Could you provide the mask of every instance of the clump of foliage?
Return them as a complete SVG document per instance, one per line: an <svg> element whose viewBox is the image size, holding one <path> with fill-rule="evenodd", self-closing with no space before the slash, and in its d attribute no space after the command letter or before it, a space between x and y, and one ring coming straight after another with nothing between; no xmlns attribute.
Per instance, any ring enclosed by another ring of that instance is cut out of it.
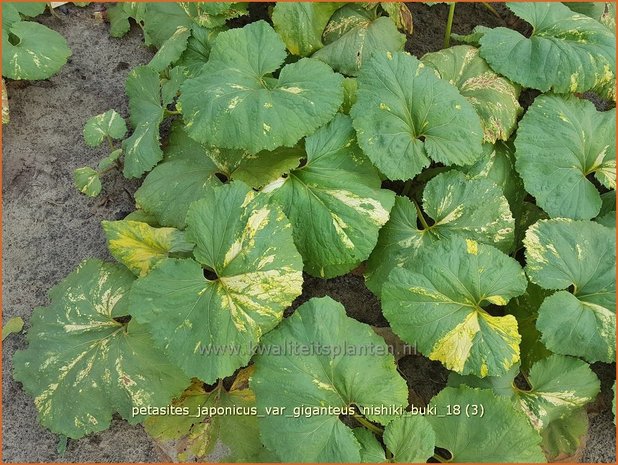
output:
<svg viewBox="0 0 618 465"><path fill-rule="evenodd" d="M114 109L88 120L83 131L88 146L108 142L110 154L96 166L75 171L78 190L92 197L102 191L101 174L120 169L128 179L145 176L135 195L137 209L122 220L102 222L115 263L88 260L50 291L51 306L35 309L28 334L29 347L14 356L15 376L34 398L43 426L74 439L107 428L115 411L134 424L140 421L173 460L202 460L222 445L224 461L360 462L491 461L540 462L574 455L587 431L586 405L596 398L601 385L588 363L615 361L615 109L599 112L580 93L593 90L604 98L615 79L615 37L606 25L616 10L605 7L596 20L558 4L519 3L506 5L534 29L529 38L508 28L478 28L458 45L418 58L402 51L413 20L404 4L278 3L270 10L272 25L262 20L235 27L249 11L243 3L119 3L108 10L112 36L124 35L134 20L143 30L146 43L158 49L150 64L132 69L125 84L130 106L130 136L125 121ZM285 314L302 291L303 272L321 279L344 275L364 263L367 287L380 299L384 315L395 335L451 371L447 386L430 401L425 415L416 415L408 400L410 390L385 342L371 327L348 316L342 305L328 297L312 300ZM525 88L543 91L524 112L518 98ZM172 119L166 143L160 142L160 125ZM338 351L372 346L378 353ZM328 352L289 350L318 345Z"/></svg>

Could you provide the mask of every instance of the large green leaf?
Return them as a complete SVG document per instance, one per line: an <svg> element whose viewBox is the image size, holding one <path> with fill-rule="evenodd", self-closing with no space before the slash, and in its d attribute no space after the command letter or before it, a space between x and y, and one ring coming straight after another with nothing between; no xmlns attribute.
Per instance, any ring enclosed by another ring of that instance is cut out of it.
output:
<svg viewBox="0 0 618 465"><path fill-rule="evenodd" d="M141 208L155 217L159 224L184 229L186 214L191 203L202 198L212 187L220 185L220 180L215 176L219 168L206 153L202 146L188 137L181 124L175 124L172 128L165 151L165 160L151 171L135 194L136 204Z"/></svg>
<svg viewBox="0 0 618 465"><path fill-rule="evenodd" d="M439 77L447 81L459 89L460 93L472 104L480 118L485 141L493 144L497 140L507 140L516 128L518 116L522 113L522 109L518 101L519 93L519 88L506 79L495 73L480 56L477 48L465 45L451 47L441 51L427 54L421 59L422 63L435 69Z"/></svg>
<svg viewBox="0 0 618 465"><path fill-rule="evenodd" d="M261 354L255 358L256 371L250 384L256 395L258 408L264 413L268 407L285 407L283 415L268 414L259 419L262 438L266 447L275 452L281 461L326 462L360 462L360 445L351 429L340 420L339 413L360 411L387 406L406 406L408 393L405 382L397 372L394 358L386 352L384 341L368 326L346 316L343 306L328 297L312 299L301 306L275 330L263 337ZM364 416L373 421L385 424L392 418L387 415L365 412Z"/></svg>
<svg viewBox="0 0 618 465"><path fill-rule="evenodd" d="M160 224L184 228L187 209L192 202L201 198L210 187L220 184L219 178L240 180L254 188L259 188L280 177L299 165L301 159L304 155L304 151L301 147L281 148L271 151L264 151L254 155L241 150L210 148L191 139L182 124L173 124L164 154L164 162L155 167L147 176L135 195L138 205L158 218Z"/></svg>
<svg viewBox="0 0 618 465"><path fill-rule="evenodd" d="M15 21L10 23L10 27L3 27L2 36L2 75L8 78L16 80L35 80L46 79L57 73L67 61L71 53L66 41L60 34L39 23L27 21ZM3 23L5 24L3 11Z"/></svg>
<svg viewBox="0 0 618 465"><path fill-rule="evenodd" d="M346 3L330 2L277 2L273 8L272 19L275 30L282 38L291 54L299 56L309 56L315 51L323 47L322 36L327 23L335 11Z"/></svg>
<svg viewBox="0 0 618 465"><path fill-rule="evenodd" d="M202 200L193 203L187 215L187 239L197 244L193 252L195 259L164 259L144 277L137 280L131 290L130 299L135 318L146 326L159 346L189 375L197 377L208 383L232 374L236 369L247 364L260 337L279 323L284 311L301 292L302 282L302 261L293 244L290 224L278 207L266 205L265 199L240 182L208 190Z"/></svg>
<svg viewBox="0 0 618 465"><path fill-rule="evenodd" d="M192 251L193 245L186 240L185 233L174 228L155 228L144 222L125 220L120 221L103 221L102 226L107 238L110 252L114 257L138 276L144 276L162 259L167 257L174 253L187 253Z"/></svg>
<svg viewBox="0 0 618 465"><path fill-rule="evenodd" d="M159 48L182 26L193 30L197 27L210 29L224 26L227 20L248 14L246 4L231 2L152 2L147 5L146 10L143 16L145 38L148 45L153 45Z"/></svg>
<svg viewBox="0 0 618 465"><path fill-rule="evenodd" d="M206 461L217 449L225 451L218 457L220 462L262 462L266 452L260 441L259 436L255 396L247 384L251 369L245 369L239 373L229 391L219 384L213 389L206 389L202 381L194 381L172 405L181 411L181 415L160 415L148 417L144 423L147 433L156 441L158 446L175 462Z"/></svg>
<svg viewBox="0 0 618 465"><path fill-rule="evenodd" d="M365 63L358 77L357 100L350 113L358 136L359 145L376 166L390 179L410 179L430 164L430 159L448 165L462 165L474 163L481 155L482 132L478 115L471 104L449 83L438 78L433 71L425 68L419 60L403 52L376 54Z"/></svg>
<svg viewBox="0 0 618 465"><path fill-rule="evenodd" d="M208 63L203 67L199 76L193 79L188 79L182 87L180 103L189 134L197 141L218 147L241 148L253 153L266 149L271 150L281 146L292 146L301 138L313 132L332 118L343 101L343 77L333 72L331 68L318 60L306 58L280 68L286 56L285 45L272 27L263 21L258 21L244 27L220 33L215 40ZM278 79L271 74L280 69Z"/></svg>
<svg viewBox="0 0 618 465"><path fill-rule="evenodd" d="M52 431L73 438L78 438L92 432L101 431L109 427L113 413L118 412L132 424L141 421L145 415L134 409L153 407L165 407L172 398L182 392L189 380L155 348L149 335L133 321L126 325L114 319L128 314L125 294L135 278L125 269L95 260L89 260L84 262L62 282L50 291L51 305L46 308L37 308L33 313L28 337L29 345L26 350L17 352L14 357L14 376L34 398L41 423Z"/></svg>
<svg viewBox="0 0 618 465"><path fill-rule="evenodd" d="M498 397L489 390L474 389L464 386L457 388L447 387L431 400L430 404L436 406L438 414L427 417L436 434L436 446L447 450L451 455L450 462L458 463L471 462L546 462L540 447L541 438L527 420L525 415L515 407L509 399ZM460 411L460 415L453 414L457 407Z"/></svg>
<svg viewBox="0 0 618 465"><path fill-rule="evenodd" d="M189 37L191 36L191 28L184 26L179 26L175 32L163 43L148 65L149 66L159 72L162 71L173 63L180 59L181 56L187 47Z"/></svg>
<svg viewBox="0 0 618 465"><path fill-rule="evenodd" d="M404 416L395 419L386 426L384 430L383 441L387 448L392 454L391 462L402 463L424 463L434 454L435 440L435 434L430 424L425 417L419 416Z"/></svg>
<svg viewBox="0 0 618 465"><path fill-rule="evenodd" d="M514 221L510 213L508 204L499 188L492 182L486 179L472 179L461 173L453 170L436 176L427 183L423 196L423 204L425 212L433 221L432 225L425 228L418 227L418 212L414 204L407 198L397 197L388 222L380 232L378 243L368 260L366 277L368 286L376 295L380 295L381 288L391 270L414 261L418 252L438 239L457 235L496 246L506 252L512 247Z"/></svg>
<svg viewBox="0 0 618 465"><path fill-rule="evenodd" d="M459 237L442 240L418 254L414 262L392 271L382 289L382 303L384 315L391 324L394 332L406 342L417 345L419 351L431 359L440 361L448 368L461 374L473 374L480 377L501 375L519 360L519 343L521 339L517 329L517 321L512 315L494 316L489 305L504 306L513 297L523 294L526 288L526 281L523 271L517 262L494 247Z"/></svg>
<svg viewBox="0 0 618 465"><path fill-rule="evenodd" d="M531 24L533 31L529 38L514 30L503 27L485 30L480 40L480 54L496 72L523 86L540 90L544 92L551 90L558 93L584 92L613 79L615 70L615 37L605 26L586 16L573 12L566 6L557 2L507 3L513 13Z"/></svg>
<svg viewBox="0 0 618 465"><path fill-rule="evenodd" d="M546 429L552 422L568 417L595 399L600 390L600 381L587 363L575 358L558 355L552 355L535 363L532 367L526 379L529 384L529 389L520 389L515 384L515 380L518 370L512 370L501 377L489 377L482 379L471 376L461 376L454 373L450 375L448 385L457 386L464 384L468 386L493 389L496 394L511 397L519 408L527 415L532 426L539 431Z"/></svg>
<svg viewBox="0 0 618 465"><path fill-rule="evenodd" d="M538 97L522 119L515 142L516 152L516 167L522 177L527 191L535 197L539 206L553 217L567 217L577 219L590 219L598 215L601 205L600 193L589 178L593 174L598 182L611 189L616 187L616 154L615 109L599 113L591 102L573 97L543 95Z"/></svg>
<svg viewBox="0 0 618 465"><path fill-rule="evenodd" d="M148 4L139 2L120 2L109 6L106 10L107 18L110 24L110 35L113 37L122 37L129 32L131 25L128 19L133 18L140 27L143 27L143 19Z"/></svg>
<svg viewBox="0 0 618 465"><path fill-rule="evenodd" d="M364 156L356 144L354 131L349 116L339 115L331 122L305 139L306 163L302 167L292 170L286 178L280 178L264 188L263 192L271 193L274 202L280 205L292 223L295 242L304 260L306 271L313 275L324 277L345 273L369 256L377 241L379 229L386 223L394 201L394 193L380 188L380 181L377 171ZM350 264L342 269L328 270L328 266Z"/></svg>
<svg viewBox="0 0 618 465"><path fill-rule="evenodd" d="M126 81L126 93L129 98L130 120L134 130L131 136L123 141L122 146L124 153L124 175L130 178L139 177L154 167L164 157L159 142L159 126L164 116L164 106L171 102L161 102L161 84L158 71L148 66L139 66L130 71Z"/></svg>
<svg viewBox="0 0 618 465"><path fill-rule="evenodd" d="M388 17L378 16L375 9L368 9L361 5L352 3L344 6L334 13L325 29L323 35L325 46L314 53L313 57L322 60L328 64L336 71L349 76L356 76L364 63L373 55L399 51L403 50L406 40L406 36L398 31L396 24Z"/></svg>
<svg viewBox="0 0 618 465"><path fill-rule="evenodd" d="M527 262L526 271L531 281L546 289L558 291L545 299L539 310L537 328L541 331L543 343L553 352L582 357L590 362L599 361L611 362L615 360L616 332L616 305L615 260L616 252L615 231L593 222L576 221L567 219L539 220L527 231L524 241Z"/></svg>

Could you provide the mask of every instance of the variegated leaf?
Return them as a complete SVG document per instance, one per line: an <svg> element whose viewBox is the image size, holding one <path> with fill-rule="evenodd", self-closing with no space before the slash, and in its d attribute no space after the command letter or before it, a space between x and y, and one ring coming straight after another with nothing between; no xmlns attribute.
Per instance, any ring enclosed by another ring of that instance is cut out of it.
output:
<svg viewBox="0 0 618 465"><path fill-rule="evenodd" d="M271 195L273 202L281 206L292 223L295 242L303 258L306 271L314 276L331 277L346 273L368 257L376 243L379 229L387 222L394 200L394 193L380 187L380 181L377 171L364 156L356 144L354 131L349 117L339 114L333 121L305 139L306 163L301 167L291 170L287 177L278 179L266 186L262 191Z"/></svg>
<svg viewBox="0 0 618 465"><path fill-rule="evenodd" d="M138 276L144 276L161 260L175 253L190 253L195 246L186 240L185 233L174 228L156 228L142 222L126 220L121 221L103 221L102 226L107 237L109 250L112 255Z"/></svg>
<svg viewBox="0 0 618 465"><path fill-rule="evenodd" d="M193 203L187 215L187 239L196 244L193 254L195 259L164 259L145 276L137 280L131 289L130 300L134 317L149 330L158 346L189 375L197 377L208 383L232 374L236 369L247 364L261 336L275 327L282 318L283 312L302 291L302 261L293 243L290 223L278 207L267 205L264 196L258 195L243 183L236 182L209 190L202 199Z"/></svg>
<svg viewBox="0 0 618 465"><path fill-rule="evenodd" d="M516 128L518 118L522 111L521 107L518 101L520 89L505 78L495 73L480 56L477 48L465 45L451 47L442 51L426 54L420 62L435 69L440 78L446 80L459 89L460 93L472 104L480 118L485 142L494 143L498 140L507 140Z"/></svg>
<svg viewBox="0 0 618 465"><path fill-rule="evenodd" d="M155 348L149 335L134 320L123 324L120 319L130 313L125 296L135 278L125 269L95 260L89 260L84 262L62 282L50 291L51 303L50 307L34 309L28 334L29 348L14 355L14 376L34 398L41 424L53 432L76 438L108 428L114 413L118 412L131 423L137 423L145 418L135 408L164 407L187 386L189 380Z"/></svg>
<svg viewBox="0 0 618 465"><path fill-rule="evenodd" d="M412 263L392 271L382 289L382 304L384 314L396 334L406 342L417 345L418 349L431 359L440 361L449 369L462 374L473 374L480 377L501 375L510 369L512 365L519 361L519 345L521 338L518 332L516 319L511 315L494 316L489 308L493 305L504 306L513 297L523 294L526 288L526 281L523 271L517 262L494 247L459 237L442 240L418 254Z"/></svg>
<svg viewBox="0 0 618 465"><path fill-rule="evenodd" d="M544 300L539 310L537 326L541 333L543 343L552 351L561 354L579 356L590 362L600 361L611 362L616 358L616 298L615 261L616 251L615 230L593 222L564 219L539 220L528 229L524 242L526 250L526 272L531 281L545 289L557 291Z"/></svg>

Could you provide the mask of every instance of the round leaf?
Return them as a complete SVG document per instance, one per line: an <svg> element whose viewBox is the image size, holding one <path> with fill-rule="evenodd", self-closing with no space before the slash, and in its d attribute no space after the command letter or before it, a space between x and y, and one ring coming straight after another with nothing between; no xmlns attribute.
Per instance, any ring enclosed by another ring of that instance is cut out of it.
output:
<svg viewBox="0 0 618 465"><path fill-rule="evenodd" d="M422 229L417 224L417 211L413 203L406 198L397 197L389 221L380 232L378 243L368 260L367 269L367 285L376 295L380 294L382 285L392 269L413 261L420 250L439 239L456 235L493 245L505 251L512 247L514 222L507 202L499 188L492 182L486 179L471 179L458 171L450 171L436 176L427 183L423 196L425 212L434 221L430 227Z"/></svg>
<svg viewBox="0 0 618 465"><path fill-rule="evenodd" d="M615 231L593 222L586 222L563 219L539 220L527 232L524 241L527 262L526 271L531 281L546 289L560 290L545 299L539 310L537 328L541 331L543 343L553 352L569 355L580 356L591 362L599 361L610 362L615 360L616 332L616 314L615 256L616 252ZM572 293L562 289L572 289Z"/></svg>
<svg viewBox="0 0 618 465"><path fill-rule="evenodd" d="M393 192L380 188L380 180L377 172L364 156L356 144L354 131L349 117L339 114L333 121L305 139L307 160L305 165L290 172L287 178L278 179L263 189L264 193L271 193L273 201L281 206L292 223L295 242L305 262L306 271L315 276L330 277L350 271L351 267L367 258L376 244L379 229L386 223L394 201ZM348 265L341 269L336 265Z"/></svg>
<svg viewBox="0 0 618 465"><path fill-rule="evenodd" d="M235 183L210 190L202 200L193 203L187 215L187 239L196 244L193 252L196 259L164 259L144 277L137 280L132 289L130 298L135 318L146 326L159 346L188 374L209 383L232 374L238 368L247 364L260 337L278 324L284 311L301 292L302 282L302 263L293 243L289 222L278 208L265 205L261 196L255 197L255 193L242 183ZM207 268L206 279L201 264Z"/></svg>
<svg viewBox="0 0 618 465"><path fill-rule="evenodd" d="M7 29L3 28L2 57L2 75L8 78L18 80L26 79L31 80L47 79L57 73L67 61L71 53L66 41L60 34L39 23L27 21L16 21Z"/></svg>
<svg viewBox="0 0 618 465"><path fill-rule="evenodd" d="M519 95L519 88L506 79L495 73L480 56L477 48L465 45L451 47L441 51L427 54L421 59L422 63L435 69L439 77L447 81L459 89L460 93L472 104L480 118L485 142L493 143L497 140L507 140L516 128L518 117L522 111L518 101Z"/></svg>
<svg viewBox="0 0 618 465"><path fill-rule="evenodd" d="M406 416L404 417L396 418L385 427L383 438L385 444L388 449L393 455L392 461L396 463L424 463L434 454L435 440L435 434L430 424L424 416Z"/></svg>
<svg viewBox="0 0 618 465"><path fill-rule="evenodd" d="M325 46L313 54L313 58L319 59L327 63L336 71L349 76L356 76L365 61L375 54L400 51L405 46L406 36L398 31L395 23L388 17L376 17L375 10L368 10L363 5L349 4L344 6L334 13L324 30Z"/></svg>
<svg viewBox="0 0 618 465"><path fill-rule="evenodd" d="M426 417L436 433L436 446L448 450L451 455L450 461L455 463L470 462L545 462L545 458L539 445L541 441L539 434L533 429L523 412L517 410L509 399L497 397L489 390L474 389L463 386L457 388L447 387L431 400L430 404L436 406L438 414ZM453 412L456 405L462 412L458 415L447 415L447 411ZM479 412L483 408L483 415L478 414L467 416L467 412Z"/></svg>
<svg viewBox="0 0 618 465"><path fill-rule="evenodd" d="M553 217L567 217L577 219L590 219L598 215L601 205L600 195L594 184L587 177L593 174L600 183L614 190L616 183L615 109L599 113L591 102L573 97L543 95L538 97L522 119L515 144L516 150L516 167L522 177L527 191L535 197L539 206Z"/></svg>
<svg viewBox="0 0 618 465"><path fill-rule="evenodd" d="M513 297L523 294L526 288L526 280L522 270L517 262L493 247L458 237L441 240L418 255L412 264L392 270L382 290L382 302L384 314L396 334L406 342L417 345L420 351L431 359L440 361L449 369L464 374L473 374L480 377L501 375L519 360L519 343L521 338L518 332L516 319L512 315L494 316L487 309L488 304L503 306Z"/></svg>
<svg viewBox="0 0 618 465"><path fill-rule="evenodd" d="M575 13L566 6L557 2L527 2L506 4L514 14L531 24L533 31L529 38L514 30L503 27L485 30L480 40L480 54L496 72L523 86L540 90L544 92L551 90L557 93L584 92L613 79L615 68L615 37L605 26L586 16Z"/></svg>
<svg viewBox="0 0 618 465"><path fill-rule="evenodd" d="M173 34L161 46L148 65L150 67L154 69L158 72L161 72L179 59L187 47L188 40L191 35L191 30L185 26L179 26Z"/></svg>
<svg viewBox="0 0 618 465"><path fill-rule="evenodd" d="M267 415L259 419L262 438L266 446L277 454L282 461L329 462L360 462L360 445L352 431L340 419L336 409L348 409L353 405L362 413L364 408L407 405L407 386L397 371L394 359L388 352L383 340L368 326L346 316L343 306L328 297L312 299L301 306L275 330L263 338L263 352L255 358L256 371L250 384L256 395L258 408L263 412L268 407L285 407L285 415ZM387 415L365 414L371 420L384 424L391 420ZM303 412L303 408L323 409L307 417ZM296 408L301 409L298 418L293 415Z"/></svg>
<svg viewBox="0 0 618 465"><path fill-rule="evenodd" d="M350 111L360 146L373 163L390 179L399 180L411 178L428 166L431 160L448 165L462 165L474 163L481 155L482 132L478 115L471 104L450 84L440 79L415 58L403 52L377 54L365 63L358 77L357 101Z"/></svg>
<svg viewBox="0 0 618 465"><path fill-rule="evenodd" d="M183 415L155 415L148 417L144 423L145 430L156 442L159 447L175 462L206 461L211 453L215 455L217 446L226 451L218 457L220 461L231 462L261 462L266 451L260 442L255 403L255 394L246 386L251 369L245 369L240 372L229 391L218 385L214 390L207 390L202 381L195 381L172 405L177 409L182 409ZM231 410L237 413L229 414L219 414L216 409L224 411Z"/></svg>
<svg viewBox="0 0 618 465"><path fill-rule="evenodd" d="M84 127L83 132L84 139L87 145L94 147L98 146L108 137L115 139L121 139L125 136L127 129L124 119L114 110L109 110L102 114L94 116L87 121Z"/></svg>
<svg viewBox="0 0 618 465"><path fill-rule="evenodd" d="M101 191L102 187L99 173L90 167L82 167L74 170L73 174L74 184L77 189L82 193L90 197L96 197Z"/></svg>
<svg viewBox="0 0 618 465"><path fill-rule="evenodd" d="M286 56L284 44L274 30L265 21L258 21L239 29L222 32L217 37L210 54L210 58L198 77L186 81L182 87L180 103L190 136L200 142L219 147L240 148L256 153L265 149L272 150L281 146L292 146L302 137L313 132L332 118L343 101L343 77L333 72L331 68L318 60L304 59L282 67L277 79L271 75L280 68Z"/></svg>
<svg viewBox="0 0 618 465"><path fill-rule="evenodd" d="M448 385L455 386L465 384L471 387L476 387L493 389L496 394L512 398L527 416L533 427L539 431L545 430L552 422L565 418L576 412L582 407L594 400L600 391L600 381L587 363L575 358L558 355L552 355L535 363L526 378L530 388L525 390L518 388L515 384L515 378L520 371L515 367L506 374L500 377L489 377L482 379L471 376L461 376L454 373L449 376Z"/></svg>
<svg viewBox="0 0 618 465"><path fill-rule="evenodd" d="M579 408L593 401L600 391L600 381L587 363L574 358L557 355L553 355L534 364L529 373L528 380L531 387L530 391L518 391L518 401L528 416L533 426L538 430L546 428L551 422L564 418L573 413Z"/></svg>
<svg viewBox="0 0 618 465"><path fill-rule="evenodd" d="M76 439L92 432L101 431L109 427L113 413L118 412L131 423L140 422L145 416L134 413L134 408L147 407L165 407L190 381L156 349L147 333L133 321L126 326L113 318L126 315L125 296L134 279L128 270L96 260L89 260L84 262L62 282L50 291L51 305L46 308L37 308L33 313L28 337L29 345L26 350L17 352L14 357L14 376L34 398L41 424L54 432Z"/></svg>
<svg viewBox="0 0 618 465"><path fill-rule="evenodd" d="M207 154L202 146L188 137L182 125L178 124L172 126L165 153L165 160L153 169L146 177L135 195L137 205L145 211L155 216L159 224L184 229L186 216L189 207L193 202L202 198L211 188L222 184L216 176L218 167Z"/></svg>
<svg viewBox="0 0 618 465"><path fill-rule="evenodd" d="M315 51L323 47L322 36L325 28L333 13L344 5L344 3L330 2L277 2L273 8L272 19L275 30L280 35L291 54L299 56L309 56Z"/></svg>
<svg viewBox="0 0 618 465"><path fill-rule="evenodd" d="M184 232L171 228L155 228L143 222L122 220L123 221L103 221L102 226L107 238L110 252L115 258L126 266L135 274L139 276L144 276L161 260L168 257L171 253L186 252L191 252L194 245L186 241Z"/></svg>

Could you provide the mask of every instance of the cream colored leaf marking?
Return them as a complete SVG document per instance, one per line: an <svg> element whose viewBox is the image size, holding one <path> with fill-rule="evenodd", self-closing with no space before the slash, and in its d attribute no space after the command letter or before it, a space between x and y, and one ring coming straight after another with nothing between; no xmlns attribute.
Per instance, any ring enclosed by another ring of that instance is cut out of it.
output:
<svg viewBox="0 0 618 465"><path fill-rule="evenodd" d="M286 267L277 270L257 271L240 275L223 277L219 279L222 298L226 301L224 306L230 310L234 324L239 331L243 332L247 330L247 324L256 334L261 334L261 330L250 315L255 314L275 319L280 319L280 313L272 308L274 303L285 305L288 296L301 294L302 288L302 273Z"/></svg>
<svg viewBox="0 0 618 465"><path fill-rule="evenodd" d="M468 254L477 255L478 253L478 243L475 241L468 239L466 239L466 243L467 251Z"/></svg>
<svg viewBox="0 0 618 465"><path fill-rule="evenodd" d="M517 321L511 314L501 317L493 317L476 305L473 310L465 317L464 321L449 331L439 340L435 343L429 355L429 359L441 361L447 368L458 372L462 372L471 352L477 334L481 332L479 317L495 331L504 341L513 353L513 357L503 359L502 364L507 369L520 358L519 345L521 338L518 332ZM480 372L481 376L486 376L488 372L487 360L483 359L481 363Z"/></svg>
<svg viewBox="0 0 618 465"><path fill-rule="evenodd" d="M297 95L305 91L303 90L306 90L298 87L293 86L291 87L279 87L278 89L282 91L287 92L292 94Z"/></svg>
<svg viewBox="0 0 618 465"><path fill-rule="evenodd" d="M150 269L156 261L167 256L172 246L172 235L177 231L173 228L153 228L145 223L133 222L127 222L127 228L120 228L111 226L107 229L110 235L115 235L116 237L109 240L110 251L115 255L117 254L130 269L138 270L140 276L145 275Z"/></svg>
<svg viewBox="0 0 618 465"><path fill-rule="evenodd" d="M355 210L365 213L370 220L376 225L381 226L387 222L389 217L389 213L382 205L379 201L371 198L363 197L358 196L346 190L323 190L323 192L333 197L345 205Z"/></svg>
<svg viewBox="0 0 618 465"><path fill-rule="evenodd" d="M225 254L223 262L223 267L227 267L240 253L244 249L251 249L255 247L255 237L257 233L266 227L269 223L269 216L272 211L266 208L262 208L251 213L243 230L240 237L235 241Z"/></svg>
<svg viewBox="0 0 618 465"><path fill-rule="evenodd" d="M459 324L439 340L435 344L429 356L430 359L440 361L449 369L458 372L462 372L466 361L468 360L475 336L480 330L477 312L471 312L466 317L463 322Z"/></svg>

